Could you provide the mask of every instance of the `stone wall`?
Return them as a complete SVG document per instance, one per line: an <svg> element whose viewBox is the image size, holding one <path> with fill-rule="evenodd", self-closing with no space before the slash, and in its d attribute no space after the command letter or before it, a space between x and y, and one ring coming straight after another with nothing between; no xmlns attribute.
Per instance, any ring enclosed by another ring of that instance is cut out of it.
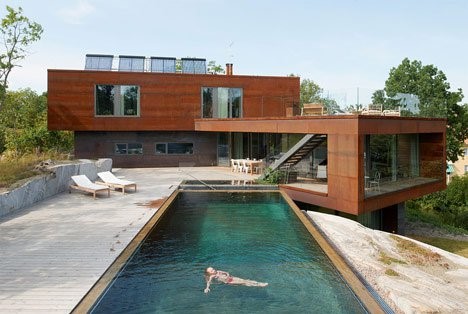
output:
<svg viewBox="0 0 468 314"><path fill-rule="evenodd" d="M51 173L33 179L24 184L19 188L0 194L0 217L10 214L54 195L68 190L71 183L71 176L85 174L89 179L93 181L97 179L97 173L104 171L111 171L112 167L112 159L100 159L96 161L86 160L80 160L76 163L56 165L47 168Z"/></svg>

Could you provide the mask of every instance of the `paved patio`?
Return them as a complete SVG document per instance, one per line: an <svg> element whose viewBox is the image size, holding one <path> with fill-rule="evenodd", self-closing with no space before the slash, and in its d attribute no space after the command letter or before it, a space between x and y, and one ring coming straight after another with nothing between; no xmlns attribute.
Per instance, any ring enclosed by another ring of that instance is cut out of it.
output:
<svg viewBox="0 0 468 314"><path fill-rule="evenodd" d="M96 200L80 192L62 193L19 212L0 219L0 313L69 313L137 233L158 209L148 205L153 201L168 197L183 180L250 180L256 176L231 172L229 168L217 167L189 168L114 169L116 176L138 182L138 192L124 195L117 191L112 191L109 199L106 194L99 195Z"/></svg>

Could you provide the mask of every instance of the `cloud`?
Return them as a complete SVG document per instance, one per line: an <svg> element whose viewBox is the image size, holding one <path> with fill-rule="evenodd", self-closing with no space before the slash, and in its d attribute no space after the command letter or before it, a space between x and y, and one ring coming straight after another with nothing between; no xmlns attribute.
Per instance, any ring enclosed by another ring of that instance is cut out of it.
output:
<svg viewBox="0 0 468 314"><path fill-rule="evenodd" d="M84 19L95 12L96 8L86 0L80 0L73 5L74 6L63 8L58 11L58 15L67 23L72 24L82 24Z"/></svg>

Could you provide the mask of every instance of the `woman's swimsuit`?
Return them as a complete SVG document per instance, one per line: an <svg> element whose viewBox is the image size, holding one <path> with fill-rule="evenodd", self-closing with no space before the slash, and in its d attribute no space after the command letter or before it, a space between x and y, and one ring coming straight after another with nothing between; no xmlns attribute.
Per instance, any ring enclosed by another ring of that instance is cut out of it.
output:
<svg viewBox="0 0 468 314"><path fill-rule="evenodd" d="M231 283L233 280L233 278L229 273L225 272L217 271L216 276L217 279L226 283Z"/></svg>

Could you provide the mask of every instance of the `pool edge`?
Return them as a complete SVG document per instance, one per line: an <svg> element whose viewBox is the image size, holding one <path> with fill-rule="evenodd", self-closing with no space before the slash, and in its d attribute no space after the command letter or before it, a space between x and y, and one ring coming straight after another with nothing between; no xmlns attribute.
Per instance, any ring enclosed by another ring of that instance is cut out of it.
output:
<svg viewBox="0 0 468 314"><path fill-rule="evenodd" d="M242 192L246 193L269 192L278 192L288 204L335 267L366 310L370 313L387 313L366 286L353 269L352 265L347 261L308 216L306 216L284 191L276 190L183 190L177 189L167 198L161 206L145 224L129 243L100 277L77 304L70 313L88 313L106 290L114 279L120 272L125 264L148 234L157 224L164 215L179 193L220 192Z"/></svg>
<svg viewBox="0 0 468 314"><path fill-rule="evenodd" d="M346 260L334 247L330 242L314 224L299 208L284 191L279 191L285 200L321 248L335 267L362 304L369 313L386 313L381 304L377 301Z"/></svg>
<svg viewBox="0 0 468 314"><path fill-rule="evenodd" d="M88 313L99 298L109 286L109 285L122 269L123 266L132 255L155 225L156 225L166 212L168 208L173 202L181 190L175 190L156 211L152 216L139 231L105 271L101 276L75 306L70 313L72 314L79 313Z"/></svg>

